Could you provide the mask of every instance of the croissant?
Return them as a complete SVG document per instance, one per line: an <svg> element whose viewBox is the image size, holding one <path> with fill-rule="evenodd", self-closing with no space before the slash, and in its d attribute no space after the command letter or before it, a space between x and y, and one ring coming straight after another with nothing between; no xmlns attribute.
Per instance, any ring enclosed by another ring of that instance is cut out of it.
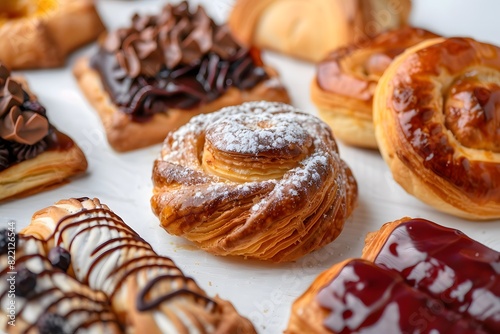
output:
<svg viewBox="0 0 500 334"><path fill-rule="evenodd" d="M168 133L189 121L195 115L214 111L226 106L256 100L266 100L288 102L289 97L275 70L263 64L258 49L244 47L235 41L226 25L217 25L199 5L195 11L190 11L188 3L183 1L176 5L168 4L156 15L134 15L130 27L115 30L102 39L97 52L90 58L78 59L73 71L84 94L100 116L110 145L116 150L122 152L161 143Z"/></svg>
<svg viewBox="0 0 500 334"><path fill-rule="evenodd" d="M0 319L0 332L14 334L23 333L80 333L84 330L88 333L123 333L114 313L110 309L104 294L93 290L77 281L66 273L67 258L65 254L56 247L47 255L44 243L40 240L32 237L18 236L11 230L5 229L0 231L0 238L2 247L0 251L0 293L2 305L7 305L4 315Z"/></svg>
<svg viewBox="0 0 500 334"><path fill-rule="evenodd" d="M426 30L406 26L402 28L385 32L373 38L338 49L332 52L317 65L317 73L311 85L311 99L318 109L318 114L331 128L336 137L345 143L351 145L369 148L377 148L372 117L373 94L379 79L392 60L407 48L427 39L439 37Z"/></svg>
<svg viewBox="0 0 500 334"><path fill-rule="evenodd" d="M29 195L66 182L71 177L85 172L87 168L87 161L83 152L71 138L56 129L49 121L46 110L30 90L26 81L22 78L12 77L10 71L0 62L0 201Z"/></svg>
<svg viewBox="0 0 500 334"><path fill-rule="evenodd" d="M230 14L228 23L232 31L239 40L247 45L255 45L261 48L268 48L303 59L316 62L322 60L331 50L366 38L370 38L384 31L397 28L406 24L409 16L411 5L410 0L393 1L389 0L306 0L299 1L293 0L238 0Z"/></svg>
<svg viewBox="0 0 500 334"><path fill-rule="evenodd" d="M500 253L493 250L466 236L458 230L447 228L423 219L405 218L386 224L378 231L369 234L366 239L362 259L349 259L335 265L318 276L305 293L294 302L288 328L285 333L386 333L498 333L500 329Z"/></svg>
<svg viewBox="0 0 500 334"><path fill-rule="evenodd" d="M69 270L79 282L89 286L93 291L103 291L120 324L124 327L126 333L256 333L248 320L238 315L232 304L217 297L211 298L190 278L185 276L170 258L157 255L148 243L141 238L119 217L97 199L80 198L63 200L34 214L30 225L21 233L38 238L46 242L48 248L61 247L71 254L71 265Z"/></svg>
<svg viewBox="0 0 500 334"><path fill-rule="evenodd" d="M2 0L0 4L0 61L13 69L42 68L62 66L65 62L68 54L83 45L96 39L99 34L106 30L94 6L94 0Z"/></svg>
<svg viewBox="0 0 500 334"><path fill-rule="evenodd" d="M492 219L500 217L500 134L499 130L500 118L500 48L465 38L439 38L423 42L407 50L390 65L380 80L375 93L374 106L374 121L376 137L381 153L391 170L394 178L407 192L439 210L468 219Z"/></svg>
<svg viewBox="0 0 500 334"><path fill-rule="evenodd" d="M301 112L286 104L263 102L248 102L239 106L228 107L211 114L199 115L165 139L160 158L155 161L153 171L154 188L151 203L154 213L159 217L162 227L169 233L184 237L208 252L219 255L234 255L277 262L294 260L334 240L340 233L347 217L351 214L357 198L357 184L350 170L340 157L337 146L328 126L315 117Z"/></svg>

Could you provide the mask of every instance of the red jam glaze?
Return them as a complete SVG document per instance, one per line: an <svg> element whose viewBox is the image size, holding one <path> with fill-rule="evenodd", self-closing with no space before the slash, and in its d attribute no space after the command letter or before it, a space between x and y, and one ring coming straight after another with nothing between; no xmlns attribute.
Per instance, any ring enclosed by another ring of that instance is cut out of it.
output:
<svg viewBox="0 0 500 334"><path fill-rule="evenodd" d="M434 115L444 112L436 108L441 104L434 100L434 94L443 88L435 85L431 79L437 76L441 70L445 70L451 75L460 76L473 73L474 67L488 67L500 72L500 48L461 38L451 38L418 51L407 59L399 68L391 83L393 90L390 106L396 114L396 120L402 132L400 138L410 145L414 152L422 158L422 162L426 168L443 179L456 187L472 201L481 204L493 201L500 202L500 163L472 160L455 151L446 134L447 130L440 118ZM398 152L400 159L411 168L416 167L411 165L410 158L404 156L403 152Z"/></svg>
<svg viewBox="0 0 500 334"><path fill-rule="evenodd" d="M446 333L462 334L469 333L486 333L479 324L465 319L459 314L444 308L438 301L411 287L398 274L361 259L355 259L346 264L332 282L320 291L317 296L317 300L320 305L330 311L323 324L326 328L337 334L359 333L368 334L427 333L431 334Z"/></svg>
<svg viewBox="0 0 500 334"><path fill-rule="evenodd" d="M492 333L500 333L500 253L493 250L471 239L458 230L447 228L423 219L412 219L399 225L391 234L375 259L374 263L382 267L390 269L400 274L407 284L425 293L436 300L441 308L445 307L453 312L460 313L461 317L471 319L482 323L487 330Z"/></svg>

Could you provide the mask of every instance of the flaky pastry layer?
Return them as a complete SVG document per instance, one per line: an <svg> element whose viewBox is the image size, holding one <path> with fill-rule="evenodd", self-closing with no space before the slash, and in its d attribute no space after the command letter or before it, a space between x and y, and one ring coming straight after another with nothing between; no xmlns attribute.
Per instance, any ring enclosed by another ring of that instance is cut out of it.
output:
<svg viewBox="0 0 500 334"><path fill-rule="evenodd" d="M316 0L302 1L280 0L262 0L257 2L250 0L238 0L235 5L229 17L229 24L234 35L247 45L255 45L262 48L268 48L310 61L320 61L332 50L367 37L372 37L378 33L404 25L407 21L411 6L410 0L393 1L381 0L352 1L336 0Z"/></svg>
<svg viewBox="0 0 500 334"><path fill-rule="evenodd" d="M79 47L96 39L99 34L103 32L105 28L94 6L94 0L56 0L54 6L33 16L8 19L0 23L0 60L11 69L46 68L62 66L65 62L67 55ZM39 3L43 6L43 1L31 0Z"/></svg>

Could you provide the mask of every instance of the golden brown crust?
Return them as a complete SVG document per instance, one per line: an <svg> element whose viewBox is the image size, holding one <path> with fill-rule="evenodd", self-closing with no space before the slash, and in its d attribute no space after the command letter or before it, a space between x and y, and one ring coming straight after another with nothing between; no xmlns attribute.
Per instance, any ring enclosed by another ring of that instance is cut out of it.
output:
<svg viewBox="0 0 500 334"><path fill-rule="evenodd" d="M260 83L255 87L249 90L241 90L231 87L225 94L213 101L192 109L185 110L170 108L167 113L155 114L151 120L140 123L132 121L130 117L119 110L103 87L98 73L89 66L89 60L84 58L78 61L74 68L74 73L82 90L89 101L99 114L105 129L109 143L117 151L127 151L148 146L162 142L169 132L188 122L195 115L214 111L226 106L238 104L248 101L257 100L266 100L288 102L289 98L287 92L279 82L276 72L271 69L266 69L272 78Z"/></svg>
<svg viewBox="0 0 500 334"><path fill-rule="evenodd" d="M500 87L500 48L467 39L445 39L439 38L424 42L406 51L392 63L381 78L375 94L374 107L374 121L378 146L396 181L409 193L439 210L468 219L492 219L500 217L500 154L493 143L498 143L498 133L491 130L491 123L496 124L500 118L500 110L494 108ZM457 124L464 128L464 132L456 131ZM478 132L484 135L472 136Z"/></svg>
<svg viewBox="0 0 500 334"><path fill-rule="evenodd" d="M217 297L211 298L191 279L185 276L172 260L166 257L157 255L148 244L106 206L97 199L82 198L62 200L53 205L35 213L29 226L22 231L23 235L33 236L46 242L49 249L58 245L69 251L72 257L70 272L77 280L106 295L113 311L127 333L186 333L195 332L220 334L231 333L254 334L255 330L250 322L238 314L231 303ZM77 254L86 254L89 256L77 256ZM151 306L143 305L149 302Z"/></svg>
<svg viewBox="0 0 500 334"><path fill-rule="evenodd" d="M262 0L257 2L250 0L238 0L235 5L229 17L229 24L234 34L239 40L248 45L253 44L262 48L268 48L310 61L320 61L332 50L367 37L372 37L381 32L407 24L411 4L410 0L395 1L377 0L355 0L347 2L343 0L319 0L301 1L279 0Z"/></svg>
<svg viewBox="0 0 500 334"><path fill-rule="evenodd" d="M87 168L87 161L82 151L74 142L70 145L63 149L59 149L47 150L34 158L15 164L0 172L0 201L15 198L23 197L34 194L67 182L68 178L85 172Z"/></svg>
<svg viewBox="0 0 500 334"><path fill-rule="evenodd" d="M357 197L357 184L349 168L340 158L336 144L327 125L312 115L301 113L288 105L263 101L225 108L215 113L198 116L177 131L168 135L164 143L161 158L156 160L153 171L154 192L151 204L163 227L170 233L184 237L213 254L239 256L277 262L292 261L323 246L336 238L355 205Z"/></svg>
<svg viewBox="0 0 500 334"><path fill-rule="evenodd" d="M11 69L45 68L62 66L65 62L67 55L77 48L96 39L99 34L105 30L94 5L94 0L60 0L54 1L53 7L31 17L25 17L6 20L0 23L0 60ZM49 5L52 1L46 1Z"/></svg>
<svg viewBox="0 0 500 334"><path fill-rule="evenodd" d="M317 73L311 87L311 99L318 109L320 117L331 126L333 131L337 138L350 145L371 148L377 148L372 117L373 92L383 72L393 59L407 48L427 39L439 37L437 35L422 29L410 27L403 28L382 33L374 38L342 48L336 50L329 54L317 67Z"/></svg>

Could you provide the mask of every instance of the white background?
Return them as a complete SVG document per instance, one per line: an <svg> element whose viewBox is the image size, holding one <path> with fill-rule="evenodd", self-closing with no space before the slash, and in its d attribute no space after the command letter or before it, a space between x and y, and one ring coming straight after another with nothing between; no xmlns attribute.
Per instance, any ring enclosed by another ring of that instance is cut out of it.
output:
<svg viewBox="0 0 500 334"><path fill-rule="evenodd" d="M28 224L33 213L63 198L88 196L97 197L107 204L153 246L161 254L171 256L181 268L211 294L217 294L232 301L238 310L253 321L259 333L280 333L285 329L292 301L300 295L320 272L342 259L359 256L366 233L378 229L383 223L406 216L423 217L447 226L458 228L470 236L495 249L500 251L500 221L481 223L466 221L437 212L404 192L392 179L391 173L377 152L341 146L341 155L352 168L359 185L359 204L340 237L329 245L297 262L280 265L216 257L200 251L181 239L170 236L160 228L157 218L152 214L149 203L152 186L151 179L152 163L159 153L160 145L124 154L115 153L107 144L99 118L81 94L71 73L71 67L77 57L94 51L96 46L90 46L73 55L69 60L66 68L25 72L33 90L47 108L50 121L58 128L72 137L83 148L89 163L88 173L62 187L23 199L0 204L0 225L7 225L8 220L16 220L18 230ZM449 36L455 35L468 36L500 45L500 0L415 0L411 20L413 24ZM309 85L314 74L314 65L265 51L264 59L279 70L296 107L315 114L315 109L309 99ZM153 12L166 1L112 1L100 0L98 6L107 27L114 28L127 24L132 12ZM208 12L218 21L224 20L231 7L232 0L200 1L208 7Z"/></svg>

